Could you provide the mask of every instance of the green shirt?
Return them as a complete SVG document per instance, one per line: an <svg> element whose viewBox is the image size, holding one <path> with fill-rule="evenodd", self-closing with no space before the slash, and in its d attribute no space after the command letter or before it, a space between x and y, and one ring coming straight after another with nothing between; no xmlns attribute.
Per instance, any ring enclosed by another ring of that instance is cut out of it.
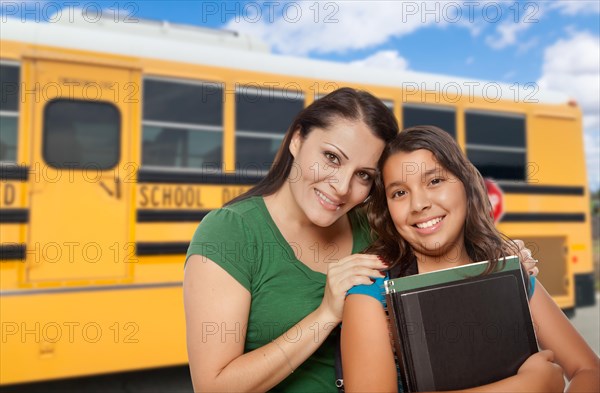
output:
<svg viewBox="0 0 600 393"><path fill-rule="evenodd" d="M198 226L188 250L186 258L194 254L204 255L219 265L251 293L251 304L244 352L248 352L267 344L284 333L318 307L321 303L324 292L326 275L312 270L296 258L291 244L286 241L270 216L262 197L252 197L209 213ZM335 343L330 336L320 348L272 391L299 392L335 392L334 357ZM353 212L349 214L353 235L352 253L360 252L369 245L369 229L364 215ZM302 335L309 335L320 341L319 330L315 324L304 331L294 330L282 337L292 342L299 340ZM232 331L227 337L235 337L235 327L226 327ZM302 250L302 252L313 252L313 250Z"/></svg>

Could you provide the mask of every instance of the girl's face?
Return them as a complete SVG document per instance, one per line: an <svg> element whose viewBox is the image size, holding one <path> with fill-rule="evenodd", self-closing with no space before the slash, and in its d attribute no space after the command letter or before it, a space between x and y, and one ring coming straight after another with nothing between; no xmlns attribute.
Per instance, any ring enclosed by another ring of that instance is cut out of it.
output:
<svg viewBox="0 0 600 393"><path fill-rule="evenodd" d="M333 224L350 210L365 200L370 192L376 170L378 160L384 148L384 142L373 134L363 122L340 119L336 119L328 129L314 128L304 140L297 131L290 145L290 150L296 161L289 177L289 185L296 204L310 222L321 227L327 227Z"/></svg>
<svg viewBox="0 0 600 393"><path fill-rule="evenodd" d="M401 152L392 155L386 162L383 169L383 177L388 207L397 232L411 245L418 260L424 260L423 257L436 257L448 261L465 263L469 261L462 261L466 254L464 250L464 227L466 216L467 201L465 189L461 181L438 163L431 151L421 149L409 153Z"/></svg>

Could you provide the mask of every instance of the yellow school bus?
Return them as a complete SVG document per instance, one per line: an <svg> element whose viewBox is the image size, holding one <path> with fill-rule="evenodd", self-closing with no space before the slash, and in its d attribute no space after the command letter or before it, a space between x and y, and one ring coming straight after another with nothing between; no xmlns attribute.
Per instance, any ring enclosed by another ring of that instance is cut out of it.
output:
<svg viewBox="0 0 600 393"><path fill-rule="evenodd" d="M496 180L504 192L504 214L498 227L510 237L524 239L540 261L540 279L565 311L593 300L589 198L586 178L580 109L562 95L537 90L536 86L518 86L415 73L378 70L270 54L263 43L235 33L142 21L132 24L75 20L38 23L3 19L0 52L1 97L0 180L0 300L2 335L0 354L0 384L9 384L180 364L187 362L181 285L185 252L196 226L208 212L248 189L266 172L293 116L320 96L342 85L365 89L380 97L395 114L401 125L436 124L452 134L485 176Z"/></svg>

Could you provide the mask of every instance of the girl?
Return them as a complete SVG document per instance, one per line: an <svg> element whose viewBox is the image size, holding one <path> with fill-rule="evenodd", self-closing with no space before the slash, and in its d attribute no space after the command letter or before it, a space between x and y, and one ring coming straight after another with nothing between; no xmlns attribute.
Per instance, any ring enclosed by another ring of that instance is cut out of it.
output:
<svg viewBox="0 0 600 393"><path fill-rule="evenodd" d="M492 270L501 256L517 254L517 246L498 232L493 223L490 206L481 175L463 154L454 140L444 131L432 126L421 126L406 129L386 147L378 165L383 174L376 181L369 213L369 221L378 238L368 251L390 262L392 277L422 273L490 259ZM568 391L597 391L600 378L599 359L576 331L539 282L534 282L534 289L530 307L541 348L551 350L540 352L530 357L514 376L472 391L562 391L564 386L563 372L570 381ZM349 291L343 313L342 348L344 379L346 391L398 391L398 379L388 328L381 285L385 279L377 279L374 285L356 287Z"/></svg>

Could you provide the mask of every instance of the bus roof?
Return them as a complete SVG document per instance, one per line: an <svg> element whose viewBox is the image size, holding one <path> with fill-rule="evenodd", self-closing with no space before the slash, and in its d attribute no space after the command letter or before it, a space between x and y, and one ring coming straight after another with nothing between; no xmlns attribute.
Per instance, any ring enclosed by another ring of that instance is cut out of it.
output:
<svg viewBox="0 0 600 393"><path fill-rule="evenodd" d="M531 84L509 84L403 70L378 69L343 63L294 57L269 53L267 45L253 37L229 31L143 20L133 23L115 22L110 15L104 16L96 23L84 20L75 13L73 18L59 18L58 23L26 21L8 17L2 21L2 39L34 44L108 53L130 57L150 58L164 60L294 76L342 83L346 82L395 87L432 92L444 91L451 96L457 92L477 97L492 97L496 99L512 100L530 97L532 102L555 104L567 104L570 98L562 93L545 90L539 91ZM395 97L380 97L389 100Z"/></svg>

